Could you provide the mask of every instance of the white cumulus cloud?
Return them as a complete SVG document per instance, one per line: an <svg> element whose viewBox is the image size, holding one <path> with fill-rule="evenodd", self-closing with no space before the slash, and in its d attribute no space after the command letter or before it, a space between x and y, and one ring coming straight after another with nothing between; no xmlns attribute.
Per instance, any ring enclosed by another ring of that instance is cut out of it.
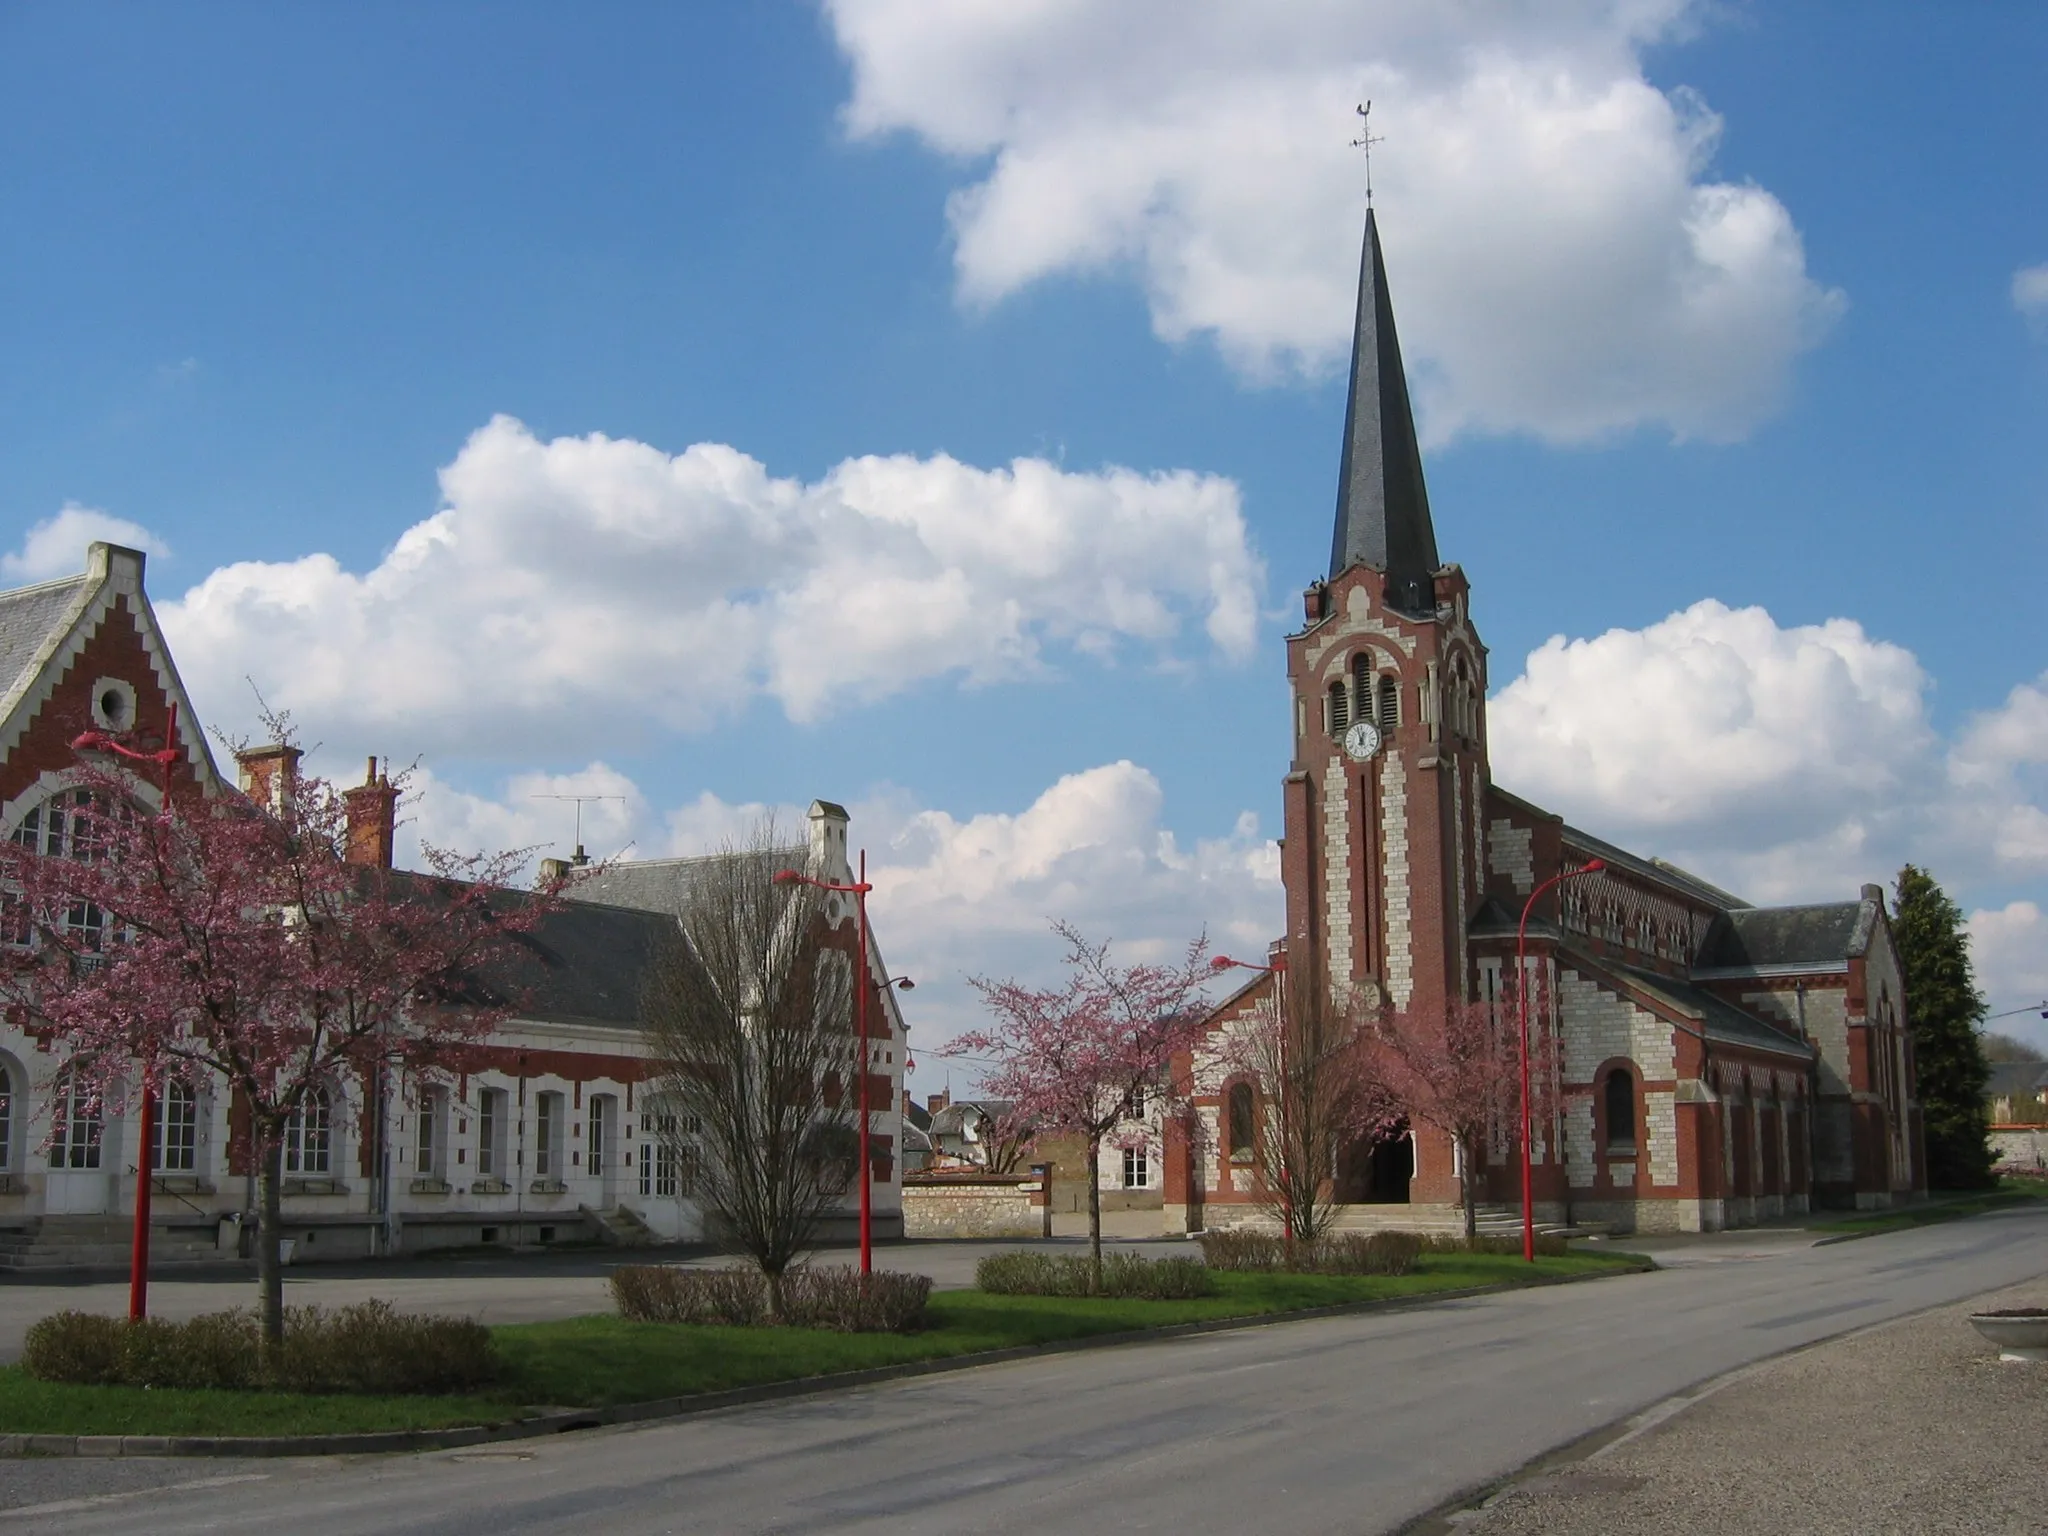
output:
<svg viewBox="0 0 2048 1536"><path fill-rule="evenodd" d="M136 523L74 502L66 502L58 513L29 527L18 550L0 554L0 578L19 583L32 583L73 575L82 572L87 545L97 541L111 542L158 556L168 555L169 547L148 529Z"/></svg>
<svg viewBox="0 0 2048 1536"><path fill-rule="evenodd" d="M2017 269L2011 281L2011 299L2016 309L2031 320L2048 320L2048 262Z"/></svg>
<svg viewBox="0 0 2048 1536"><path fill-rule="evenodd" d="M1552 441L1583 441L1648 424L1682 437L1737 438L1778 405L1795 359L1825 332L1844 300L1810 278L1791 213L1763 187L1709 175L1721 122L1693 91L1657 89L1644 76L1644 49L1683 36L1699 8L1682 0L1565 0L1484 7L1431 0L1299 0L1279 7L1228 0L1029 0L935 7L924 0L826 0L854 82L844 121L857 138L904 131L961 162L966 180L950 204L960 294L990 303L1052 273L1132 270L1143 284L1157 332L1169 341L1207 334L1248 374L1323 370L1340 359L1349 340L1362 196L1353 104L1370 97L1382 145L1372 168L1403 339L1434 441L1464 431L1529 433Z"/></svg>
<svg viewBox="0 0 2048 1536"><path fill-rule="evenodd" d="M701 443L678 453L600 435L544 441L502 416L477 431L441 474L442 509L407 530L374 569L353 573L329 555L225 566L160 611L187 679L210 711L232 710L252 673L269 702L338 735L403 730L423 746L505 747L548 731L702 728L764 694L799 721L948 675L975 685L1035 674L1069 653L1180 663L1193 651L1238 660L1252 649L1263 570L1250 549L1234 483L1189 472L1070 472L1035 458L985 470L945 457L865 457L842 462L813 484L779 477L733 447Z"/></svg>
<svg viewBox="0 0 2048 1536"><path fill-rule="evenodd" d="M1972 911L1967 921L1973 963L1991 1013L2004 1012L2048 999L2048 916L2035 901L2019 900L2000 907ZM2048 1049L2048 1022L2033 1012L1996 1020L1988 1027Z"/></svg>

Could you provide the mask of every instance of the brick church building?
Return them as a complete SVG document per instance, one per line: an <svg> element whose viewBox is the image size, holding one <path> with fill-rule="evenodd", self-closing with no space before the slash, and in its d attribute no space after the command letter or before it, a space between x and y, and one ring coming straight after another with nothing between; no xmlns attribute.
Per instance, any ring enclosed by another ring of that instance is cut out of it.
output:
<svg viewBox="0 0 2048 1536"><path fill-rule="evenodd" d="M284 1228L300 1261L467 1245L698 1238L704 1231L685 1138L662 1134L676 1116L649 1088L653 1070L638 1022L642 975L663 930L673 930L697 861L671 858L599 867L531 937L538 977L517 1014L502 1023L454 1082L427 1084L336 1075L290 1123L284 1150ZM190 1078L165 1085L151 1148L139 1147L139 1108L113 1112L71 1087L65 1040L25 1019L0 1018L0 1272L126 1263L137 1170L146 1156L154 1183L152 1257L160 1263L210 1260L239 1248L242 1217L255 1209L254 1169L243 1116L223 1083ZM159 751L175 704L175 794L232 795L192 707L144 588L142 553L94 543L82 574L0 594L0 836L66 854L74 739L86 729L113 734L139 750ZM900 1111L908 1036L873 930L868 938L874 1231L901 1233ZM346 792L351 861L391 865L397 794L373 762L365 784ZM849 882L847 812L823 800L811 805L807 838L789 848L790 861L832 881ZM296 750L271 745L238 754L239 787L258 791L267 776L297 770ZM852 905L837 896L827 910L831 946L857 954ZM830 1236L850 1232L858 1190L851 1185ZM154 804L155 786L137 781L136 801Z"/></svg>
<svg viewBox="0 0 2048 1536"><path fill-rule="evenodd" d="M1900 976L1881 886L1867 884L1855 899L1810 906L1756 908L1671 864L1619 848L1495 784L1487 751L1487 660L1464 571L1440 559L1375 217L1367 211L1330 570L1306 590L1303 627L1286 641L1292 732L1281 847L1287 930L1271 952L1290 986L1315 986L1368 1008L1426 1011L1455 1000L1485 1005L1507 997L1524 906L1546 881L1600 861L1604 868L1551 887L1529 914L1531 1031L1552 1031L1552 1112L1531 1134L1535 1214L1545 1222L1606 1221L1625 1231L1710 1231L1826 1206L1877 1208L1925 1193L1925 1168ZM1192 1065L1200 1133L1169 1137L1164 1184L1169 1226L1193 1229L1259 1219L1252 1148L1232 1145L1259 1112L1257 1085L1222 1076L1218 1056ZM1463 1185L1449 1141L1420 1128L1342 1158L1346 1222L1448 1223ZM1520 1207L1519 1126L1498 1126L1471 1183L1476 1201ZM1223 1002L1209 1023L1215 1037L1275 1000L1271 971ZM1511 1008L1499 1006L1506 1071L1515 1070Z"/></svg>

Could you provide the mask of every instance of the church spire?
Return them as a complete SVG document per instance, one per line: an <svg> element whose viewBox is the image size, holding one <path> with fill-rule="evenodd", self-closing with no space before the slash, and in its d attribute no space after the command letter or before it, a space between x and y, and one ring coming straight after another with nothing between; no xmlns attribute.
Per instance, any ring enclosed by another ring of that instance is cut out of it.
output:
<svg viewBox="0 0 2048 1536"><path fill-rule="evenodd" d="M1439 564L1415 430L1374 213L1368 205L1330 574L1332 578L1360 562L1386 572L1389 605L1412 614L1427 614L1435 609L1433 574Z"/></svg>

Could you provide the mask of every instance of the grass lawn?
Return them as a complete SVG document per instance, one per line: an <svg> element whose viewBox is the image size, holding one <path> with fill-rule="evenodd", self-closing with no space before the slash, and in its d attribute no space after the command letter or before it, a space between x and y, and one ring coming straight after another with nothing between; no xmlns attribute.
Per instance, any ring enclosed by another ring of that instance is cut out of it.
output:
<svg viewBox="0 0 2048 1536"><path fill-rule="evenodd" d="M1925 1203L1901 1209L1814 1223L1811 1228L1830 1237L1861 1237L1914 1228L2048 1199L2048 1180L2009 1176L2001 1179L1996 1189L1961 1195L1937 1195Z"/></svg>
<svg viewBox="0 0 2048 1536"><path fill-rule="evenodd" d="M1272 1314L1358 1301L1385 1300L1505 1282L1623 1272L1644 1263L1626 1254L1576 1254L1525 1265L1518 1257L1433 1253L1410 1275L1399 1278L1218 1273L1218 1296L1169 1302L999 1296L972 1291L936 1292L929 1309L930 1327L916 1335L842 1334L815 1330L722 1328L630 1323L609 1315L495 1328L494 1336L508 1371L503 1387L490 1397L350 1397L51 1385L30 1380L17 1368L0 1369L0 1433L284 1435L443 1427L505 1421L533 1406L606 1406L1197 1321Z"/></svg>

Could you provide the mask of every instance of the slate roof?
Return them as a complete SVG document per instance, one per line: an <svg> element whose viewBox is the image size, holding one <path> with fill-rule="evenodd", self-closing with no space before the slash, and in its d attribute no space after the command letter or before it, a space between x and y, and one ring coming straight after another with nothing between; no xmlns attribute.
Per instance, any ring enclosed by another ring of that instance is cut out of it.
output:
<svg viewBox="0 0 2048 1536"><path fill-rule="evenodd" d="M2012 1097L2024 1098L2048 1089L2048 1061L1992 1062L1985 1092L1988 1098Z"/></svg>
<svg viewBox="0 0 2048 1536"><path fill-rule="evenodd" d="M0 593L0 698L10 704L32 680L56 632L67 627L78 605L97 587L97 581L88 573Z"/></svg>
<svg viewBox="0 0 2048 1536"><path fill-rule="evenodd" d="M1611 969L1679 1015L1696 1021L1709 1040L1811 1058L1814 1049L1792 1033L1738 1007L1704 989L1655 972L1624 965L1612 965Z"/></svg>
<svg viewBox="0 0 2048 1536"><path fill-rule="evenodd" d="M1737 897L1662 859L1645 858L1573 826L1562 827L1562 840L1575 848L1593 855L1608 864L1675 888L1696 899L1721 909L1737 910L1746 909L1748 904Z"/></svg>
<svg viewBox="0 0 2048 1536"><path fill-rule="evenodd" d="M590 872L576 881L569 891L570 899L580 902L594 902L680 916L696 879L714 862L711 858L699 857L620 861ZM769 854L769 859L800 869L808 862L809 850L800 844Z"/></svg>
<svg viewBox="0 0 2048 1536"><path fill-rule="evenodd" d="M1388 573L1388 600L1397 610L1423 616L1435 611L1433 576L1439 563L1419 450L1374 212L1367 207L1330 572L1333 579L1353 565L1362 563Z"/></svg>
<svg viewBox="0 0 2048 1536"><path fill-rule="evenodd" d="M674 929L673 919L659 913L571 900L544 919L522 942L530 962L512 971L510 980L528 993L518 1017L540 1021L593 1023L638 1028L641 993L650 962L663 938Z"/></svg>
<svg viewBox="0 0 2048 1536"><path fill-rule="evenodd" d="M1813 905L1746 909L1726 912L1713 922L1694 967L1698 970L1839 966L1866 948L1876 921L1877 904L1870 901L1852 901Z"/></svg>

